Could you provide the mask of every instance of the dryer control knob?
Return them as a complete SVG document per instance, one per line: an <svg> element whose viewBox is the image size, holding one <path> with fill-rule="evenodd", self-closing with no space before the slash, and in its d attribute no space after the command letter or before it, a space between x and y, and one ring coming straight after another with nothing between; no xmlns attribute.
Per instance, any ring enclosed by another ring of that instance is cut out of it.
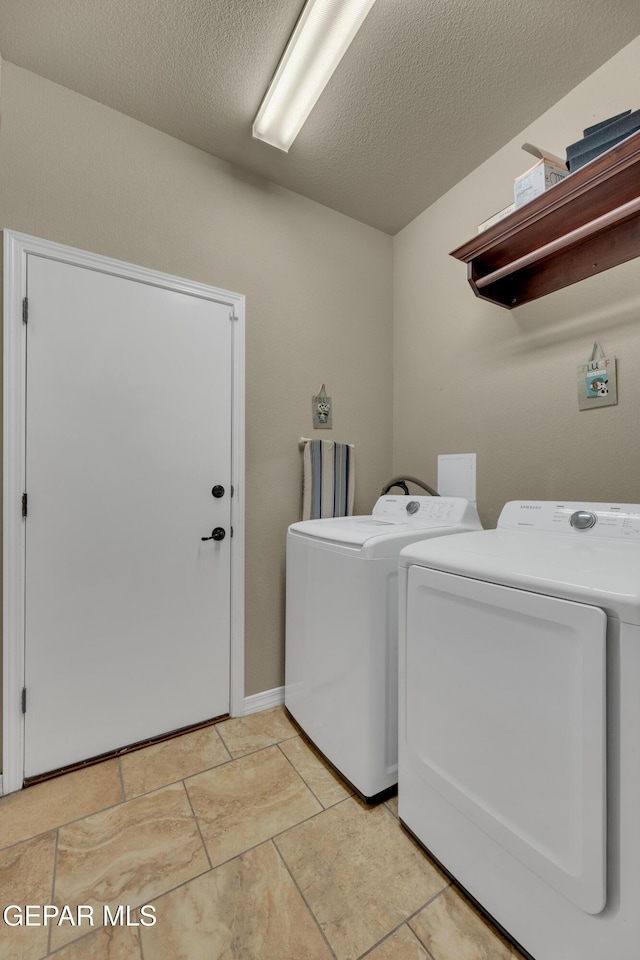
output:
<svg viewBox="0 0 640 960"><path fill-rule="evenodd" d="M420 502L413 500L407 503L406 508L406 512L410 515L416 514L420 508Z"/></svg>
<svg viewBox="0 0 640 960"><path fill-rule="evenodd" d="M573 513L570 518L570 524L575 528L579 530L584 530L589 529L594 526L597 521L597 518L595 514L589 511L584 510L580 510Z"/></svg>

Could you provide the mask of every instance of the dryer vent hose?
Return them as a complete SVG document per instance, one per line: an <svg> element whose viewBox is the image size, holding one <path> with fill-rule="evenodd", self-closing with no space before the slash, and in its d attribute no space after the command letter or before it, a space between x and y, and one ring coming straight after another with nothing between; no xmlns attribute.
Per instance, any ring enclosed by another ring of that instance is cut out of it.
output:
<svg viewBox="0 0 640 960"><path fill-rule="evenodd" d="M398 486L402 488L405 495L409 495L409 490L407 486L407 482L413 483L424 490L432 496L439 496L438 492L433 488L419 479L411 476L400 476L394 478L383 487L381 493L382 496L386 495L394 486Z"/></svg>

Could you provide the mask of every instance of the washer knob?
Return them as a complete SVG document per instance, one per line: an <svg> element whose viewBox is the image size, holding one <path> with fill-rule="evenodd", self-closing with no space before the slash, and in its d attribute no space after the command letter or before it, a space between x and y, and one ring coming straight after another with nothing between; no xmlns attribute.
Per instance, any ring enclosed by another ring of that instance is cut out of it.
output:
<svg viewBox="0 0 640 960"><path fill-rule="evenodd" d="M597 521L597 518L595 514L589 511L583 510L578 510L571 515L570 520L571 526L579 530L587 530L594 526Z"/></svg>
<svg viewBox="0 0 640 960"><path fill-rule="evenodd" d="M406 508L406 512L410 515L416 514L420 508L420 502L412 500L407 503Z"/></svg>

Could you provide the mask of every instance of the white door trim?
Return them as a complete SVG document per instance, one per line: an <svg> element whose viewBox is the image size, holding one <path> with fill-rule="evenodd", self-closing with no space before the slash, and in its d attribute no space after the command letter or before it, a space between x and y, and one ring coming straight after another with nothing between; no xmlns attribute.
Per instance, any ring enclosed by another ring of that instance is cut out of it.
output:
<svg viewBox="0 0 640 960"><path fill-rule="evenodd" d="M233 493L231 501L231 524L233 528L231 547L231 599L230 714L236 717L244 713L244 417L245 369L244 365L245 333L244 296L221 289L12 231L4 231L4 336L3 539L3 721L2 790L8 793L22 788L24 764L24 722L21 699L24 676L25 527L21 514L21 500L25 487L25 389L26 329L22 316L28 255L36 255L227 304L233 317L232 426L231 462Z"/></svg>

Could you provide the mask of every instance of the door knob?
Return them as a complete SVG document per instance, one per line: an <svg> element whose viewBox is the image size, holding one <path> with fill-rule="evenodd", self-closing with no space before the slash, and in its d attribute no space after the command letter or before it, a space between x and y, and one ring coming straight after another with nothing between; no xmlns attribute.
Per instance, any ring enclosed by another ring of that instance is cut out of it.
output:
<svg viewBox="0 0 640 960"><path fill-rule="evenodd" d="M219 541L224 539L226 535L225 529L221 527L217 527L213 529L212 534L208 537L202 537L201 540L203 541L214 540Z"/></svg>
<svg viewBox="0 0 640 960"><path fill-rule="evenodd" d="M212 488L212 494L214 498L219 498L223 497L225 493L225 489L223 485L217 484Z"/></svg>

